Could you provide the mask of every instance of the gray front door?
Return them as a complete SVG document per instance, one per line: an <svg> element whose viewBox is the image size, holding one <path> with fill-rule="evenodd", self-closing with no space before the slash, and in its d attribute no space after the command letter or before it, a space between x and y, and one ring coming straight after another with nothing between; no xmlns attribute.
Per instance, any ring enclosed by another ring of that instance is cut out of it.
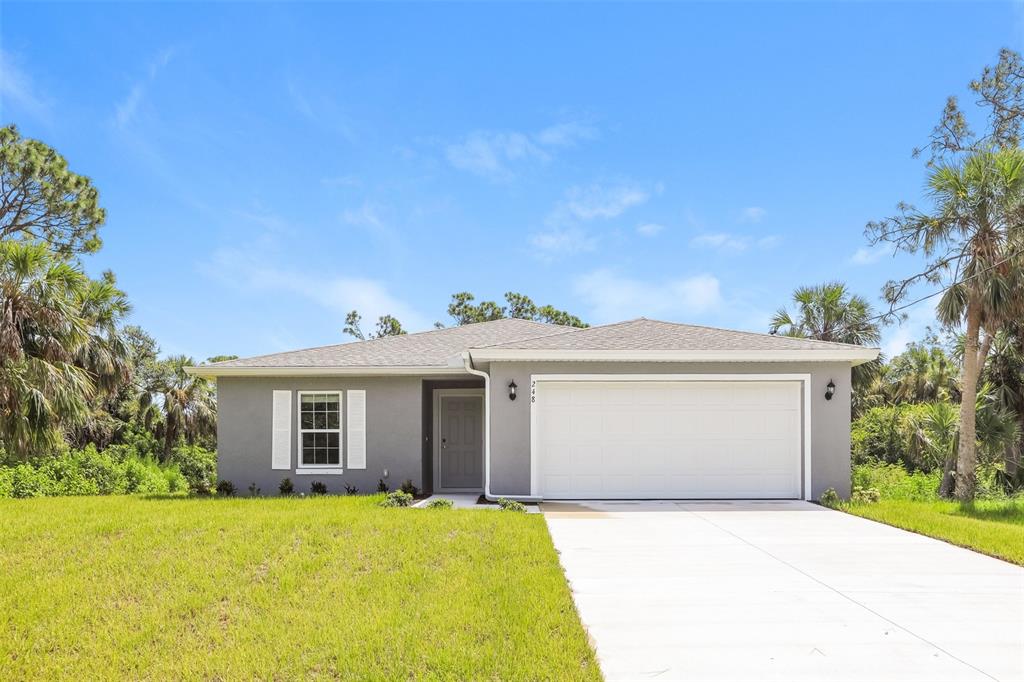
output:
<svg viewBox="0 0 1024 682"><path fill-rule="evenodd" d="M439 469L438 489L444 490L459 489L482 490L483 480L483 435L482 430L483 396L440 396Z"/></svg>

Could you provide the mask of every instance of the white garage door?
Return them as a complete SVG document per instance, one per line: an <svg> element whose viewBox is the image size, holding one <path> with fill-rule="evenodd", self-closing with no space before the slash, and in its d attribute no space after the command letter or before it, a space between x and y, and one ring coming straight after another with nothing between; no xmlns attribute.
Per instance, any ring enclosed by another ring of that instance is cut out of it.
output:
<svg viewBox="0 0 1024 682"><path fill-rule="evenodd" d="M797 498L801 496L800 382L792 381L647 381L643 382L537 381L534 408L535 443L540 493L546 499L619 498Z"/></svg>

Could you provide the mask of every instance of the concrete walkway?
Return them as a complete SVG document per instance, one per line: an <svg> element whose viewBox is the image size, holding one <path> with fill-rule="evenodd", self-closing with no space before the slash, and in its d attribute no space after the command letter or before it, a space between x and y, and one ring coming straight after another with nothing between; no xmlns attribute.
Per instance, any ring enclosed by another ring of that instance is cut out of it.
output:
<svg viewBox="0 0 1024 682"><path fill-rule="evenodd" d="M925 537L804 502L747 502L631 502L543 503L542 508L584 624L592 638L607 680L664 680L895 681L1024 680L1024 568Z"/></svg>

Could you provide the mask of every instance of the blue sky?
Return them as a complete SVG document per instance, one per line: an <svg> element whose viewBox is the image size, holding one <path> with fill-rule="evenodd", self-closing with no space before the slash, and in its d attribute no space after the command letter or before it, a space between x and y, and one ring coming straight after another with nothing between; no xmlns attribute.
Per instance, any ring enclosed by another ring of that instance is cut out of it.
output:
<svg viewBox="0 0 1024 682"><path fill-rule="evenodd" d="M643 316L760 331L796 286L838 279L876 303L884 280L913 271L913 259L865 249L864 224L891 213L899 200L919 200L925 173L909 150L925 141L948 95L959 94L1003 46L1021 48L1024 14L1012 3L507 5L7 4L0 11L0 119L54 146L98 185L108 215L103 250L86 260L90 273L112 268L135 305L133 320L155 335L166 353L250 355L343 341L344 312L358 307L367 322L388 311L416 331L442 319L451 293L467 290L489 299L514 289L598 323ZM893 353L931 320L928 304L913 310L907 324L885 330L885 349Z"/></svg>

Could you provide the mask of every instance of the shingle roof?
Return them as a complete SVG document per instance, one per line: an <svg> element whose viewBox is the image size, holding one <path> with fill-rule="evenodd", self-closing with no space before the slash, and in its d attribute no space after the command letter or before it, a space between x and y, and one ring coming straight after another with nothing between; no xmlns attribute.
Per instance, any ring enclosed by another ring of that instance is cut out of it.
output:
<svg viewBox="0 0 1024 682"><path fill-rule="evenodd" d="M204 366L206 373L214 373L221 368L273 368L446 367L465 350L612 351L798 351L865 349L858 346L659 321L640 318L630 321L581 329L518 319L505 319L404 335L299 350L227 361Z"/></svg>
<svg viewBox="0 0 1024 682"><path fill-rule="evenodd" d="M581 329L574 328L543 336L505 341L494 344L489 348L536 350L678 351L753 351L792 350L829 350L861 348L857 346L777 335L740 331L638 318L629 321Z"/></svg>
<svg viewBox="0 0 1024 682"><path fill-rule="evenodd" d="M451 358L470 348L481 347L564 331L567 327L520 319L504 319L403 335L386 337L219 362L206 366L211 368L252 367L340 367L363 366L377 367L428 366L446 366Z"/></svg>

